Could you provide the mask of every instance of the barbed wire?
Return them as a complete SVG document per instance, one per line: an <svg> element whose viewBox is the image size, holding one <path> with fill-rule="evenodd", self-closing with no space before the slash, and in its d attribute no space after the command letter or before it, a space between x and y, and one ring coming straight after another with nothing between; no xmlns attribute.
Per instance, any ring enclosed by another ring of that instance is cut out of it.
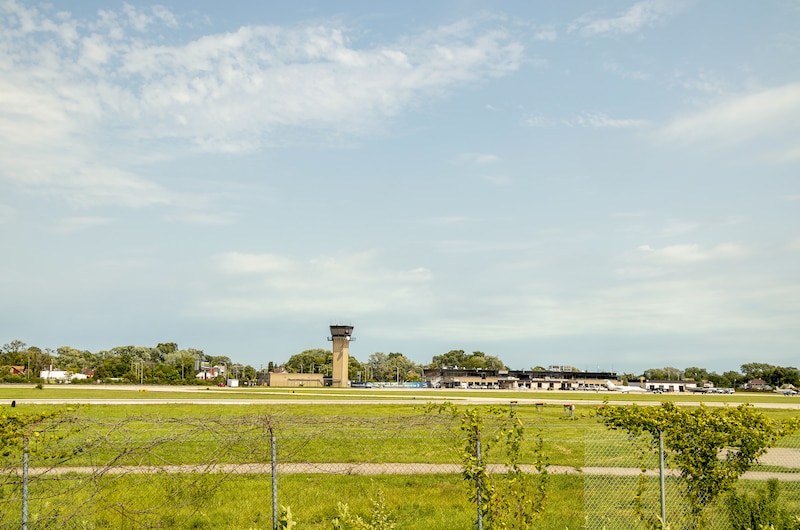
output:
<svg viewBox="0 0 800 530"><path fill-rule="evenodd" d="M274 437L277 448L276 465L281 504L297 504L310 487L336 492L326 502L363 496L366 483L357 477L436 477L439 489L463 491L459 454L459 422L450 417L416 413L381 419L347 416L319 417L287 414L246 414L237 417L181 418L145 415L114 419L63 418L39 425L40 439L31 450L27 480L30 528L177 528L200 527L215 518L214 512L231 513L227 505L233 497L248 507L250 528L271 528L270 483L272 471L271 442ZM582 481L583 528L648 528L660 513L656 456L647 450L645 442L599 426L547 425L525 420L525 428L538 431L550 458L550 474L576 476ZM769 476L779 476L787 505L800 507L800 435L781 440L781 447L740 482L742 488L757 487ZM0 457L0 528L20 528L23 482L20 452L15 449ZM682 498L680 477L667 470L667 519L672 528L683 528L689 510ZM727 528L723 508L710 507L712 528ZM507 473L501 461L488 461L489 473ZM500 427L488 418L484 428L489 432ZM524 472L535 472L532 462L521 465ZM464 512L465 500L452 505ZM335 477L353 477L344 483Z"/></svg>

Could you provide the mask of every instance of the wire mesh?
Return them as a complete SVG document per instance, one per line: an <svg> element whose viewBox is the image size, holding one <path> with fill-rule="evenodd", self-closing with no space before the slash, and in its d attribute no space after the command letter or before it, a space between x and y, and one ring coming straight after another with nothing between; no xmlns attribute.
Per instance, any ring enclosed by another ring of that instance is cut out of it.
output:
<svg viewBox="0 0 800 530"><path fill-rule="evenodd" d="M584 493L585 527L592 529L646 529L651 528L692 529L704 526L710 529L738 528L735 514L729 514L724 495L704 507L700 520L692 514L686 495L687 484L679 470L671 467L668 452L665 460L664 499L666 520L662 521L659 456L656 443L649 435L631 436L622 431L601 429L587 429L585 444ZM780 482L779 497L776 502L789 518L800 516L800 436L794 435L781 439L779 446L771 449L759 459L759 463L741 477L736 486L737 492L753 495L763 490L770 479Z"/></svg>
<svg viewBox="0 0 800 530"><path fill-rule="evenodd" d="M29 528L273 528L271 434L277 439L277 504L291 507L299 528L330 528L339 503L347 503L354 513L369 513L380 495L401 529L475 529L477 508L463 475L464 436L458 419L416 412L387 418L251 414L225 418L176 418L145 416L112 420L64 419L38 426L39 437L31 438L28 505ZM530 419L524 423L529 435L541 438L550 477L547 504L537 528L635 529L659 528L661 512L657 456L650 441L598 426L589 427L567 419L546 424ZM800 515L800 435L783 438L737 485L737 491L751 495L763 490L770 477L780 480L779 504L789 515ZM19 528L22 515L21 448L7 447L0 459L0 528ZM679 472L666 468L666 522L672 530L694 527ZM500 475L509 472L497 443L500 425L488 419L483 426L484 455L487 473ZM705 509L711 528L734 528L722 501ZM536 456L531 438L526 438L519 467L527 474L536 474Z"/></svg>

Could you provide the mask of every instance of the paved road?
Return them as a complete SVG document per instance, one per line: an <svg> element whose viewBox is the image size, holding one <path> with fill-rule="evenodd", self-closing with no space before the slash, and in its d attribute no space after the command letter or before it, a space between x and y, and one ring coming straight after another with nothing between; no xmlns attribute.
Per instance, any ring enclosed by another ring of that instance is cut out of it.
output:
<svg viewBox="0 0 800 530"><path fill-rule="evenodd" d="M343 404L347 405L388 404L392 405L451 402L462 404L482 404L505 405L513 401L520 405L534 405L538 403L560 406L567 403L596 406L603 404L606 398L611 405L624 405L635 403L643 406L658 405L658 401L635 401L622 394L605 392L548 391L545 399L540 392L530 397L523 391L512 397L506 391L502 396L494 394L498 391L486 390L484 395L476 395L476 390L460 392L448 390L446 395L436 389L415 389L389 388L376 390L337 392L298 390L282 389L256 392L252 389L169 386L107 385L83 385L66 388L56 385L46 386L42 397L17 399L5 398L9 402L13 399L19 404L37 404L75 405L84 404L111 405L172 404L227 405L316 405ZM109 392L141 392L141 398L73 398L67 397L71 390L83 390ZM800 398L786 397L778 401L762 402L752 401L756 408L800 410ZM695 401L678 401L678 405L695 406L702 404L712 407L738 404L740 402L704 401L700 399ZM4 389L22 388L20 385L0 385ZM756 394L745 396L754 400L760 397ZM185 396L188 394L197 395L197 398ZM168 394L182 394L173 398Z"/></svg>
<svg viewBox="0 0 800 530"><path fill-rule="evenodd" d="M91 398L15 399L17 405L29 404L38 405L159 405L181 404L204 405L255 406L260 405L278 405L282 406L303 405L416 405L423 403L434 403L453 402L459 404L507 405L513 402L521 406L532 406L538 403L559 406L567 404L599 406L605 403L611 405L625 405L636 404L642 406L657 406L659 402L630 401L622 399L606 401L601 400L538 399L477 397L460 397L456 398L429 396L421 396L416 398L396 399L389 398L381 399L366 397L358 399L318 399L310 398L278 399L259 398L253 399L225 399L155 398L127 399L101 398L95 399ZM753 403L754 408L771 409L800 410L800 400L785 401L787 402ZM708 407L735 406L739 403L703 402ZM679 406L699 406L702 402L676 402Z"/></svg>
<svg viewBox="0 0 800 530"><path fill-rule="evenodd" d="M461 465L453 464L401 463L283 463L277 465L277 474L324 474L347 475L412 475L435 474L461 474ZM33 468L29 471L33 476L74 474L95 475L155 474L198 473L272 475L271 464L228 464L221 465L128 466L102 467L71 467ZM598 467L583 467L579 469L567 466L548 466L548 474L592 476L618 476L637 477L642 471L638 468ZM800 473L786 473L749 471L741 477L745 480L765 480L776 478L782 481L800 482ZM502 465L488 465L489 473L504 473L507 468ZM523 466L521 470L527 473L536 473L532 466ZM645 476L659 476L658 470L647 470ZM671 469L666 471L669 476L678 476L678 470Z"/></svg>

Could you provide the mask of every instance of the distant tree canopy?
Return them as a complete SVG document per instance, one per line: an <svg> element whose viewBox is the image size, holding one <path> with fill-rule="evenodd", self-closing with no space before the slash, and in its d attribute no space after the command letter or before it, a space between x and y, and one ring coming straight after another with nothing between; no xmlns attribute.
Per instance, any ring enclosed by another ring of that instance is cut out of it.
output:
<svg viewBox="0 0 800 530"><path fill-rule="evenodd" d="M393 352L386 354L382 352L376 352L370 356L366 364L366 379L370 381L416 381L421 380L422 368L401 353Z"/></svg>
<svg viewBox="0 0 800 530"><path fill-rule="evenodd" d="M295 373L325 373L329 374L332 372L333 356L333 352L321 348L305 350L298 354L292 355L289 359L283 366L288 372Z"/></svg>
<svg viewBox="0 0 800 530"><path fill-rule="evenodd" d="M767 383L775 387L779 387L786 384L800 385L800 371L794 367L784 367L763 363L746 363L741 366L741 373L734 371L726 371L721 375L715 372L710 372L704 368L694 366L681 370L671 367L647 369L642 374L647 380L693 380L699 384L705 381L709 381L717 387L735 388L746 382L756 378L762 379Z"/></svg>
<svg viewBox="0 0 800 530"><path fill-rule="evenodd" d="M452 368L481 369L506 369L505 365L498 357L487 355L483 352L479 351L475 351L471 354L467 354L462 350L451 350L445 354L434 356L429 368Z"/></svg>
<svg viewBox="0 0 800 530"><path fill-rule="evenodd" d="M747 380L758 378L762 379L774 387L779 387L785 384L791 384L797 386L800 382L800 373L796 367L787 367L775 366L765 363L746 363L741 366L742 373Z"/></svg>
<svg viewBox="0 0 800 530"><path fill-rule="evenodd" d="M95 352L74 348L70 346L62 346L53 351L27 345L21 341L15 340L0 347L0 380L9 382L30 381L38 378L41 372L52 366L75 374L84 373L93 374L96 380L112 379L130 382L142 382L150 384L198 384L195 368L197 361L207 362L212 365L224 365L228 370L246 381L255 381L258 375L253 367L237 365L227 356L211 356L198 349L180 349L176 342L159 343L154 347L128 345ZM25 375L13 375L10 368L15 366L25 368Z"/></svg>
<svg viewBox="0 0 800 530"><path fill-rule="evenodd" d="M198 362L225 366L230 374L246 381L256 381L257 369L233 361L229 356L206 355L202 349L181 349L176 342L161 342L154 347L126 345L96 352L65 346L53 350L30 346L18 339L0 346L0 381L23 382L37 378L41 372L51 366L74 373L93 373L96 380L113 379L133 382L183 384L197 383L195 367ZM413 361L401 352L374 352L364 364L351 354L349 361L349 378L355 381L422 381L425 369L452 368L496 370L507 369L505 363L498 357L479 351L468 353L460 349L433 356L430 364L424 366ZM674 367L652 368L645 370L641 375L623 374L625 380L635 381L642 377L649 380L677 380L691 379L698 383L709 381L718 387L737 387L751 379L758 378L775 387L786 385L800 386L800 371L794 367L784 367L758 362L741 364L741 372L731 370L720 374L695 366L679 369ZM315 348L293 355L281 366L290 372L310 372L331 375L333 354L330 350ZM543 366L534 366L534 371L546 371ZM581 371L573 367L563 366L564 370ZM276 366L270 362L270 370Z"/></svg>

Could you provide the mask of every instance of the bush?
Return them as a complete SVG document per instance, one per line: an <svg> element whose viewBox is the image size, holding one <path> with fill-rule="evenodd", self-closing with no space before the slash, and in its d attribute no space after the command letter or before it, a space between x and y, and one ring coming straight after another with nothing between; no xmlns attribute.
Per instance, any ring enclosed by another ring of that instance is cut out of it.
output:
<svg viewBox="0 0 800 530"><path fill-rule="evenodd" d="M771 528L775 530L795 530L797 525L787 511L779 506L779 495L780 485L777 479L772 479L767 482L766 487L753 494L731 492L726 499L726 506L731 530L748 530L764 528Z"/></svg>

